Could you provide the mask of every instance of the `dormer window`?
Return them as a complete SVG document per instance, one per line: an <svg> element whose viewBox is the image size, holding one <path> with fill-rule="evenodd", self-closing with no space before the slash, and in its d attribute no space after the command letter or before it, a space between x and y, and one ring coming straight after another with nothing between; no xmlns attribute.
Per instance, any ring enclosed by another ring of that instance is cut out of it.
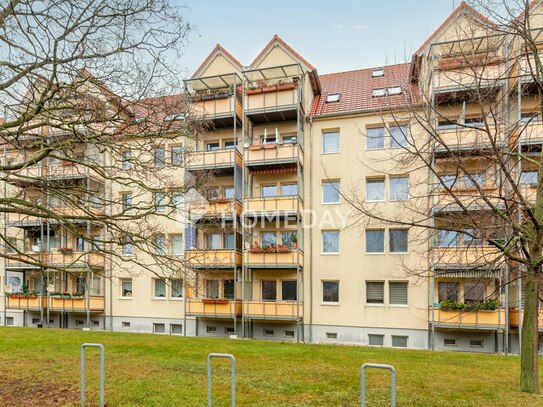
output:
<svg viewBox="0 0 543 407"><path fill-rule="evenodd" d="M389 87L387 91L389 96L394 95L398 95L402 93L402 87L400 86L395 86L393 87Z"/></svg>
<svg viewBox="0 0 543 407"><path fill-rule="evenodd" d="M340 98L340 93L332 93L327 95L326 103L332 103L339 102Z"/></svg>
<svg viewBox="0 0 543 407"><path fill-rule="evenodd" d="M384 74L384 69L380 68L376 69L375 68L372 72L372 78L378 77L382 77L386 74Z"/></svg>
<svg viewBox="0 0 543 407"><path fill-rule="evenodd" d="M381 88L377 89L373 89L372 92L372 97L382 97L386 95L386 89L384 88Z"/></svg>

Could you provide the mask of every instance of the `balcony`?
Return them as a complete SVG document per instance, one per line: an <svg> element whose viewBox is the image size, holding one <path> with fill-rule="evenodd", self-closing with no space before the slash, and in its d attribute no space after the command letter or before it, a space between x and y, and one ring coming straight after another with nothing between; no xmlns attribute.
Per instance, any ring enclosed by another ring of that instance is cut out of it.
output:
<svg viewBox="0 0 543 407"><path fill-rule="evenodd" d="M20 294L11 294L6 296L6 308L10 309L35 311L39 311L41 309L45 309L47 305L47 301L46 297L42 297L33 295L28 296Z"/></svg>
<svg viewBox="0 0 543 407"><path fill-rule="evenodd" d="M241 153L235 149L222 149L218 150L213 150L193 151L186 154L187 163L186 166L187 170L191 171L214 170L226 173L233 173L235 165L242 167L242 158Z"/></svg>
<svg viewBox="0 0 543 407"><path fill-rule="evenodd" d="M297 196L282 196L278 197L250 198L245 201L244 206L244 215L247 217L252 217L278 215L286 216L293 215L302 214L304 209L303 200Z"/></svg>
<svg viewBox="0 0 543 407"><path fill-rule="evenodd" d="M290 249L287 247L279 246L272 248L252 248L245 252L245 263L249 268L270 269L295 269L304 265L304 257L302 249Z"/></svg>
<svg viewBox="0 0 543 407"><path fill-rule="evenodd" d="M437 328L462 329L500 330L505 328L505 309L500 309L493 311L467 311L443 310L435 306L434 311L434 326Z"/></svg>
<svg viewBox="0 0 543 407"><path fill-rule="evenodd" d="M267 143L265 144L251 144L245 151L245 164L248 168L255 169L289 168L296 167L297 163L299 162L302 168L304 163L303 154L303 150L298 143L285 143L281 144L275 143Z"/></svg>
<svg viewBox="0 0 543 407"><path fill-rule="evenodd" d="M236 216L241 216L242 206L239 201L232 199L218 199L216 200L192 202L189 207L189 219L192 221L202 221L218 219L232 219Z"/></svg>
<svg viewBox="0 0 543 407"><path fill-rule="evenodd" d="M514 308L509 310L510 326L513 327L517 327L517 328L522 325L522 319L523 311L518 309L519 308ZM543 331L543 310L539 310L538 315L538 321L539 331Z"/></svg>
<svg viewBox="0 0 543 407"><path fill-rule="evenodd" d="M466 187L460 186L452 188L452 194L450 194L443 188L438 188L434 194L434 205L433 209L434 213L464 212L465 208L471 211L475 211L490 210L490 206L483 200L481 193L473 186ZM496 184L484 184L480 186L483 191L485 197L489 200L490 204L498 207L502 207L502 200L500 200L500 190Z"/></svg>
<svg viewBox="0 0 543 407"><path fill-rule="evenodd" d="M68 180L81 180L90 177L100 182L103 182L103 177L89 167L95 164L84 165L67 161L62 162L46 163L42 163L27 167L21 170L15 175L11 174L8 182L22 187L32 185L43 184L44 180L55 181L60 181L64 182Z"/></svg>
<svg viewBox="0 0 543 407"><path fill-rule="evenodd" d="M465 55L455 58L449 58L439 61L436 67L433 80L434 86L434 90L439 93L445 93L486 87L491 88L501 86L501 82L505 80L502 73L500 64L501 60L499 56L490 54L480 55L473 57Z"/></svg>
<svg viewBox="0 0 543 407"><path fill-rule="evenodd" d="M187 315L192 316L217 319L220 318L234 318L241 315L242 305L240 300L235 301L226 299L211 299L187 298L186 302L187 306Z"/></svg>
<svg viewBox="0 0 543 407"><path fill-rule="evenodd" d="M441 265L445 268L463 266L475 267L477 265L486 265L498 262L501 258L501 254L494 246L468 246L464 247L461 246L457 247L443 247L434 248L434 264Z"/></svg>
<svg viewBox="0 0 543 407"><path fill-rule="evenodd" d="M91 312L103 312L105 308L105 301L104 296L77 297L53 296L49 296L49 302L48 307L50 311L75 312L85 312L88 310Z"/></svg>
<svg viewBox="0 0 543 407"><path fill-rule="evenodd" d="M59 207L55 208L48 208L54 213L61 217L63 221L71 223L86 223L89 218L103 216L104 214L103 210L94 207L82 208L64 208ZM58 221L54 218L32 216L20 213L7 213L7 225L10 226L22 228L39 226L42 222L48 222L52 224L58 223Z"/></svg>
<svg viewBox="0 0 543 407"><path fill-rule="evenodd" d="M244 302L244 316L251 319L266 320L292 320L294 321L303 319L303 309L304 305L303 302L291 301L272 301L250 300Z"/></svg>
<svg viewBox="0 0 543 407"><path fill-rule="evenodd" d="M104 254L97 252L34 252L30 253L13 254L17 259L6 259L6 268L37 268L40 264L53 266L57 268L70 269L103 269L104 265Z"/></svg>
<svg viewBox="0 0 543 407"><path fill-rule="evenodd" d="M497 140L495 136L505 134L503 126L499 125L497 126L489 123L490 129L490 133L484 129L482 125L478 127L474 125L471 128L466 125L456 125L445 126L438 128L439 143L436 136L435 146L436 158L447 158L450 154L467 153L494 149L492 142L505 146L505 139L501 140ZM492 141L489 137L493 137Z"/></svg>
<svg viewBox="0 0 543 407"><path fill-rule="evenodd" d="M299 80L302 76L302 71L300 65L296 64L287 65L243 71L247 84L245 88L244 100L245 114L251 119L253 123L257 123L298 120L298 109L303 109L303 90L300 84Z"/></svg>
<svg viewBox="0 0 543 407"><path fill-rule="evenodd" d="M191 249L186 252L186 258L191 268L198 269L232 269L236 266L241 266L241 253L233 249Z"/></svg>

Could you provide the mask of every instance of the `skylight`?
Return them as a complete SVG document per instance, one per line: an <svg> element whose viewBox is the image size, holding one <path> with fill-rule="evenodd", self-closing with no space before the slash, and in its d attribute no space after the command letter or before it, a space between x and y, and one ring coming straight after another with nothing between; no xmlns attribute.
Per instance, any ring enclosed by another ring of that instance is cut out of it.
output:
<svg viewBox="0 0 543 407"><path fill-rule="evenodd" d="M381 88L377 89L373 89L372 92L372 97L381 97L386 95L386 89L384 88Z"/></svg>
<svg viewBox="0 0 543 407"><path fill-rule="evenodd" d="M326 103L330 103L339 102L340 98L340 93L333 93L327 95Z"/></svg>
<svg viewBox="0 0 543 407"><path fill-rule="evenodd" d="M372 72L372 77L380 77L384 76L384 69L380 68L376 69L375 68Z"/></svg>
<svg viewBox="0 0 543 407"><path fill-rule="evenodd" d="M400 86L392 86L394 87L389 87L387 91L388 91L388 95L398 95L402 93L402 87Z"/></svg>

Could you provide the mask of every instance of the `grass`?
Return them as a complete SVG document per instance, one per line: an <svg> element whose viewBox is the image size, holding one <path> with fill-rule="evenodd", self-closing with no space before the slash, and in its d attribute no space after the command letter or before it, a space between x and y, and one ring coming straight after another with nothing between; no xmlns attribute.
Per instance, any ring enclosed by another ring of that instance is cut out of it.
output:
<svg viewBox="0 0 543 407"><path fill-rule="evenodd" d="M397 369L397 406L543 406L543 396L526 395L518 391L519 360L516 356L488 355L345 346L281 343L274 342L199 338L50 329L16 328L0 328L0 406L76 406L79 402L79 359L80 345L85 342L104 343L106 350L106 402L108 406L206 406L206 355L211 352L233 353L237 362L237 406L359 406L359 367L364 362L390 363ZM384 371L372 371L367 374L367 406L386 406L389 402L389 374ZM214 360L214 406L228 406L230 371L227 361ZM96 350L88 349L87 354L87 399L90 405L98 405L98 358Z"/></svg>

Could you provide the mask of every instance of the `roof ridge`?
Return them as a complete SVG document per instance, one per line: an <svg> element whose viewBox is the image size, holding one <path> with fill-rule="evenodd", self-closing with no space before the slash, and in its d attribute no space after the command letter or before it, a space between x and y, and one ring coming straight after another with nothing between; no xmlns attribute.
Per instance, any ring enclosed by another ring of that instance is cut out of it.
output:
<svg viewBox="0 0 543 407"><path fill-rule="evenodd" d="M405 65L409 65L412 63L408 62L403 62L405 63L399 63L387 65L381 65L372 67L362 68L344 71L334 72L325 74L321 74L318 76L322 77L326 76L342 74L347 73L365 71L372 70L382 68L386 68Z"/></svg>
<svg viewBox="0 0 543 407"><path fill-rule="evenodd" d="M310 69L313 71L316 71L316 68L310 63L300 54L280 37L276 33L272 38L263 48L250 64L251 67L262 57L267 49L272 45L274 41L278 41L281 44L291 53L302 62Z"/></svg>
<svg viewBox="0 0 543 407"><path fill-rule="evenodd" d="M221 51L224 54L230 59L236 64L238 68L242 69L243 65L231 54L220 44L218 42L215 46L204 60L198 67L194 72L191 78L195 78L197 73L209 62L210 62L212 57L217 51Z"/></svg>

